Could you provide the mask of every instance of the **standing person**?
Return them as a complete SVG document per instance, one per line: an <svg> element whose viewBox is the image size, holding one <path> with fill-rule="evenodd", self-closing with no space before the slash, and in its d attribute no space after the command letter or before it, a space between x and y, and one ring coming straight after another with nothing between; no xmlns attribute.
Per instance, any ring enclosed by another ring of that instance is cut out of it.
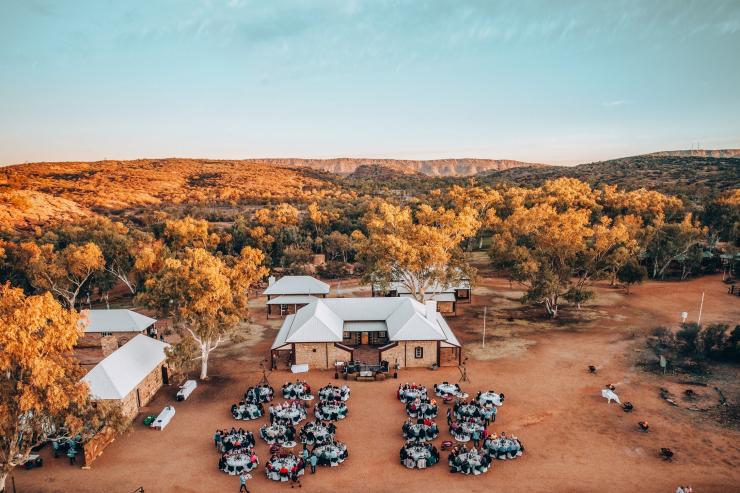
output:
<svg viewBox="0 0 740 493"><path fill-rule="evenodd" d="M70 462L70 465L75 465L76 461L76 453L77 455L76 447L74 443L75 442L70 442L70 443L67 454L68 457Z"/></svg>
<svg viewBox="0 0 740 493"><path fill-rule="evenodd" d="M214 434L213 438L215 447L217 450L220 450L221 440L221 435L220 431L218 431Z"/></svg>
<svg viewBox="0 0 740 493"><path fill-rule="evenodd" d="M311 473L315 475L316 469L316 467L318 463L318 458L316 454L315 453L310 456L310 461Z"/></svg>
<svg viewBox="0 0 740 493"><path fill-rule="evenodd" d="M240 487L239 492L242 493L242 492L249 493L249 491L246 485L247 481L253 478L252 477L251 475L245 471L243 471L240 475L239 477L240 481Z"/></svg>
<svg viewBox="0 0 740 493"><path fill-rule="evenodd" d="M480 434L478 430L477 429L473 432L472 437L473 442L475 449L479 448L480 444Z"/></svg>

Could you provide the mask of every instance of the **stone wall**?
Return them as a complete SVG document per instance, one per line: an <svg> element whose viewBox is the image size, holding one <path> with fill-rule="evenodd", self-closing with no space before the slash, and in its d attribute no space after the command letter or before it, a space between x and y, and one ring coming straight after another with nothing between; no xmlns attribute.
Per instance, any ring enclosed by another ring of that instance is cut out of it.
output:
<svg viewBox="0 0 740 493"><path fill-rule="evenodd" d="M445 347L440 347L440 357L439 366L456 366L459 364L458 355L461 348Z"/></svg>
<svg viewBox="0 0 740 493"><path fill-rule="evenodd" d="M383 351L381 358L389 362L389 366L393 367L397 361L400 367L428 367L437 362L437 341L400 341L397 346ZM415 358L415 347L423 347L423 358Z"/></svg>
<svg viewBox="0 0 740 493"><path fill-rule="evenodd" d="M140 384L121 400L122 411L125 416L133 419L138 415L139 411L136 395L138 390L142 408L147 405L153 398L156 392L163 386L161 368L162 365L158 365L139 383Z"/></svg>
<svg viewBox="0 0 740 493"><path fill-rule="evenodd" d="M107 356L140 333L141 332L116 332L111 335L102 336L102 333L85 333L83 336L79 338L76 345L79 347L99 347L102 349L104 356Z"/></svg>
<svg viewBox="0 0 740 493"><path fill-rule="evenodd" d="M410 367L428 367L437 362L437 341L405 341L406 355L406 361L405 366ZM415 348L420 346L423 350L423 357L419 359L415 358Z"/></svg>
<svg viewBox="0 0 740 493"><path fill-rule="evenodd" d="M441 302L437 302L437 311L443 314L454 314L455 310L455 306L454 302L448 301L439 301Z"/></svg>

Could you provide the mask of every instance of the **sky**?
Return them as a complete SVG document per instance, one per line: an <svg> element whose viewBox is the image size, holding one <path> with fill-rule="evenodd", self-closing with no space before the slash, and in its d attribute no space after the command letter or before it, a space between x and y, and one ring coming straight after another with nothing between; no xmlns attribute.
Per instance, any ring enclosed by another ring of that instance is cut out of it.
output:
<svg viewBox="0 0 740 493"><path fill-rule="evenodd" d="M436 0L127 0L0 0L0 164L40 161L123 159L150 157L254 158L263 157L382 157L408 159L467 157L511 159L556 164L574 164L661 150L740 147L740 0L567 0Z"/></svg>

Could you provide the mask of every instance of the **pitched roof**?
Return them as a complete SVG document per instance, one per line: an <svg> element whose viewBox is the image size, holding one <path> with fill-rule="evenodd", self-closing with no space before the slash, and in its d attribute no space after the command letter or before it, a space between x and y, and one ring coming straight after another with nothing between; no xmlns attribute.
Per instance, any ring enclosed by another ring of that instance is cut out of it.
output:
<svg viewBox="0 0 740 493"><path fill-rule="evenodd" d="M156 322L154 319L128 309L111 309L109 310L101 309L99 310L88 310L88 317L89 323L85 331L86 333L109 332L141 332Z"/></svg>
<svg viewBox="0 0 740 493"><path fill-rule="evenodd" d="M166 357L164 349L170 345L161 341L139 334L104 359L81 379L90 385L90 393L93 398L101 400L108 399L121 399L127 395L153 370L163 363Z"/></svg>
<svg viewBox="0 0 740 493"><path fill-rule="evenodd" d="M267 301L267 305L289 305L294 304L299 305L308 304L313 301L317 299L315 296L307 295L280 295Z"/></svg>
<svg viewBox="0 0 740 493"><path fill-rule="evenodd" d="M375 327L379 326L378 322L384 322L390 341L417 340L441 340L459 347L459 343L442 316L436 310L432 312L431 318L427 318L427 307L411 298L389 297L377 297L373 298L340 298L318 299L298 310L296 314L286 318L273 345L273 349L289 343L308 342L342 342L346 323L354 328L364 321Z"/></svg>
<svg viewBox="0 0 740 493"><path fill-rule="evenodd" d="M284 276L269 286L263 293L265 295L297 295L320 294L328 294L330 290L330 285L310 276Z"/></svg>

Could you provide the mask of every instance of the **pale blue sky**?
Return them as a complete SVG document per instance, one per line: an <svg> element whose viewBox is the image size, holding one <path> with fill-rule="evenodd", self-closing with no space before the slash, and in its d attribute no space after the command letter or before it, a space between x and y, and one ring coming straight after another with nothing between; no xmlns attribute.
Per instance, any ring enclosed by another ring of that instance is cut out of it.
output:
<svg viewBox="0 0 740 493"><path fill-rule="evenodd" d="M169 0L90 1L0 0L0 164L45 160L85 160L175 156L224 158L345 156L415 158L477 157L506 158L562 164L582 162L667 149L740 147L740 0L545 1L427 1Z"/></svg>

